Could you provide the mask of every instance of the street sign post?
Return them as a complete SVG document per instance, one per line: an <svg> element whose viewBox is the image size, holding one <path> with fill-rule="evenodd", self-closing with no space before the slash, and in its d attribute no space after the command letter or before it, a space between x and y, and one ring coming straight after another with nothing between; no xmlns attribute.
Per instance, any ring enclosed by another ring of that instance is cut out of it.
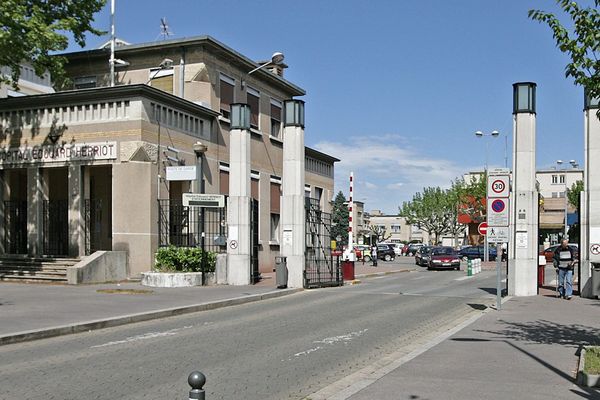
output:
<svg viewBox="0 0 600 400"><path fill-rule="evenodd" d="M488 234L487 233L488 227L488 223L486 222L481 222L478 226L478 230L479 234L484 235Z"/></svg>
<svg viewBox="0 0 600 400"><path fill-rule="evenodd" d="M509 212L508 199L500 198L491 198L487 205L487 221L490 227L497 226L508 227L509 223Z"/></svg>
<svg viewBox="0 0 600 400"><path fill-rule="evenodd" d="M509 241L509 227L489 227L487 232L488 240L489 242L498 244L505 243ZM498 258L501 254L497 254Z"/></svg>
<svg viewBox="0 0 600 400"><path fill-rule="evenodd" d="M509 207L510 185L510 177L508 169L497 169L488 171L487 194L487 220L489 227L486 226L486 247L485 251L487 254L487 243L495 243L497 251L496 259L497 291L497 310L501 310L501 260L502 256L501 251L501 244L509 242Z"/></svg>

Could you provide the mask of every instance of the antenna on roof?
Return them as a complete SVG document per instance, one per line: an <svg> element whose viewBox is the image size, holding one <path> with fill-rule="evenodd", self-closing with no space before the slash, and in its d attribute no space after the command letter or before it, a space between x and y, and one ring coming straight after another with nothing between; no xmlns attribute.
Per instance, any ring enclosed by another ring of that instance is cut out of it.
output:
<svg viewBox="0 0 600 400"><path fill-rule="evenodd" d="M173 35L173 32L170 31L167 22L166 17L162 17L160 21L160 27L161 31L159 35L164 40L168 39L168 37Z"/></svg>

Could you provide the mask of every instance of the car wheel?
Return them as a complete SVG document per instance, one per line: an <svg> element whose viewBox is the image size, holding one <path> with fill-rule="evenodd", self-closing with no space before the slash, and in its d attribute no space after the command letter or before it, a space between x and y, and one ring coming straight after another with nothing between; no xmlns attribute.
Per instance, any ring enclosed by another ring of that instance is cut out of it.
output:
<svg viewBox="0 0 600 400"><path fill-rule="evenodd" d="M392 258L391 255L387 254L384 256L384 260L387 261L391 261Z"/></svg>
<svg viewBox="0 0 600 400"><path fill-rule="evenodd" d="M371 261L371 257L369 256L365 256L364 259L365 262L369 262Z"/></svg>
<svg viewBox="0 0 600 400"><path fill-rule="evenodd" d="M455 270L458 271L460 270L460 267L455 267Z"/></svg>

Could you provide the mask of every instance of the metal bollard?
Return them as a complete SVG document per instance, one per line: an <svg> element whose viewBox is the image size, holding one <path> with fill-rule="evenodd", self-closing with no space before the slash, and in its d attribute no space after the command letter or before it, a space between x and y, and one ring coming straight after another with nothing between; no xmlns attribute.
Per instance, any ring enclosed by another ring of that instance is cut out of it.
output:
<svg viewBox="0 0 600 400"><path fill-rule="evenodd" d="M473 272L472 274L472 262L471 260L467 260L467 276L472 276Z"/></svg>
<svg viewBox="0 0 600 400"><path fill-rule="evenodd" d="M206 378L204 374L199 371L194 371L189 375L188 379L188 383L192 388L189 393L189 400L205 400L205 392L203 389L203 387L206 382Z"/></svg>

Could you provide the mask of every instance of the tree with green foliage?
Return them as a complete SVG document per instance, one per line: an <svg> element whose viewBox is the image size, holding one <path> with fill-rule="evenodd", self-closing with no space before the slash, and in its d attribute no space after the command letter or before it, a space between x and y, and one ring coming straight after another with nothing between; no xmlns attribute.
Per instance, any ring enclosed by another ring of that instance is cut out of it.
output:
<svg viewBox="0 0 600 400"><path fill-rule="evenodd" d="M333 201L332 210L332 219L331 238L336 241L338 236L340 237L342 243L347 243L348 241L349 212L345 196L340 190Z"/></svg>
<svg viewBox="0 0 600 400"><path fill-rule="evenodd" d="M437 187L428 187L423 189L423 193L418 192L413 197L412 201L404 202L400 210L399 215L405 219L407 224L414 225L434 236L434 243L438 243L440 237L450 231L450 225L454 223L452 219L452 214L448 208L448 196L447 191Z"/></svg>
<svg viewBox="0 0 600 400"><path fill-rule="evenodd" d="M565 69L565 76L573 78L576 85L582 86L591 98L600 98L600 14L599 10L600 0L593 0L594 7L583 7L571 0L557 0L557 4L561 7L562 11L570 16L570 28L565 27L554 14L539 10L530 10L528 15L531 19L548 25L551 29L557 46L561 52L565 53L571 58ZM597 115L600 119L600 110Z"/></svg>
<svg viewBox="0 0 600 400"><path fill-rule="evenodd" d="M579 180L578 180L569 188L567 190L567 194L568 202L574 207L578 209L579 209L580 201L580 195L582 190L583 192L583 181Z"/></svg>
<svg viewBox="0 0 600 400"><path fill-rule="evenodd" d="M67 80L64 68L66 58L50 54L67 49L69 42L67 34L71 35L77 44L84 48L86 33L100 35L104 33L91 26L94 14L101 10L107 0L50 1L46 0L1 0L0 5L0 60L0 66L10 68L10 76L0 75L0 82L7 83L17 88L17 83L20 76L20 63L25 61L30 63L38 76L42 76L46 71L50 73L53 83L58 87L62 86Z"/></svg>

